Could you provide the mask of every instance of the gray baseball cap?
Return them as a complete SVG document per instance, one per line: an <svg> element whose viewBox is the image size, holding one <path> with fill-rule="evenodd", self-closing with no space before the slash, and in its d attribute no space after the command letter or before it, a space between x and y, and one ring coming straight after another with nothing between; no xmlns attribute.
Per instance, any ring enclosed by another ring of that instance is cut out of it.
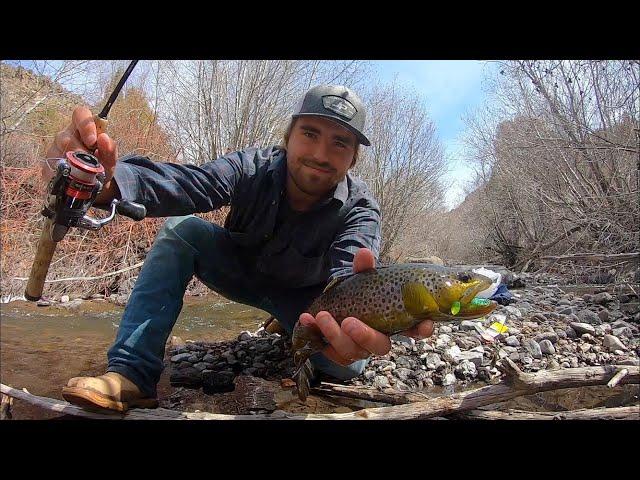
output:
<svg viewBox="0 0 640 480"><path fill-rule="evenodd" d="M370 146L370 142L363 132L365 124L365 106L355 92L347 87L338 85L319 85L307 91L294 110L292 117L296 118L302 116L320 116L329 118L344 126L355 134L360 144Z"/></svg>

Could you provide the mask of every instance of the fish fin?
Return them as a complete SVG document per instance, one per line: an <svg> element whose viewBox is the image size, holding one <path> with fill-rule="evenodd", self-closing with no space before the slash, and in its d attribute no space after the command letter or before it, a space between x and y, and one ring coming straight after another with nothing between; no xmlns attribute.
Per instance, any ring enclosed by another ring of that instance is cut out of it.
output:
<svg viewBox="0 0 640 480"><path fill-rule="evenodd" d="M296 389L298 396L301 401L305 402L309 394L310 390L310 380L313 375L313 371L311 362L308 358L298 369L294 374L293 377L296 384Z"/></svg>
<svg viewBox="0 0 640 480"><path fill-rule="evenodd" d="M348 275L344 276L341 276L333 278L326 286L323 291L322 293L324 293L328 291L338 285L338 284L351 277L353 275Z"/></svg>
<svg viewBox="0 0 640 480"><path fill-rule="evenodd" d="M427 317L430 312L439 313L439 306L431 294L423 284L416 282L410 282L403 285L402 288L403 303L407 312L414 317Z"/></svg>

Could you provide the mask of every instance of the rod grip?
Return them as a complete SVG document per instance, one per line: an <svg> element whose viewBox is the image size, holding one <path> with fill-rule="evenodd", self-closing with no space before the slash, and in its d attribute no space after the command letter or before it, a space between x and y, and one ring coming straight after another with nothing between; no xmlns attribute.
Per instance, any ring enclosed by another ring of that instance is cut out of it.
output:
<svg viewBox="0 0 640 480"><path fill-rule="evenodd" d="M105 119L101 118L94 114L93 118L96 125L97 133L98 136L102 133L106 132L108 123L107 119Z"/></svg>
<svg viewBox="0 0 640 480"><path fill-rule="evenodd" d="M41 298L46 277L52 258L56 248L56 243L51 238L52 219L46 218L41 232L35 257L31 270L25 292L25 298L30 301L36 301Z"/></svg>

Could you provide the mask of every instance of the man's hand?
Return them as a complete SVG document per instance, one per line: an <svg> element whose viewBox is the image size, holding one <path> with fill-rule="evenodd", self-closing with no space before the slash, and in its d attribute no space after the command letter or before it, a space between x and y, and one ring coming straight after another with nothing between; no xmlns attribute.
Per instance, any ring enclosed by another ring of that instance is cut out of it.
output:
<svg viewBox="0 0 640 480"><path fill-rule="evenodd" d="M353 316L345 318L340 325L336 321L327 311L321 311L314 317L308 313L301 314L299 320L304 326L314 326L320 330L330 344L322 351L326 357L341 365L348 365L358 360L367 358L372 354L380 356L387 354L391 348L391 342L388 336L370 327ZM353 266L354 273L371 269L375 267L375 259L370 249L362 248L355 255ZM411 329L401 333L417 338L425 338L433 334L434 325L432 321L427 320L420 323Z"/></svg>
<svg viewBox="0 0 640 480"><path fill-rule="evenodd" d="M115 182L111 182L115 169L116 160L118 155L116 143L105 133L98 135L92 112L87 107L81 106L74 109L71 123L67 128L56 135L46 154L48 159L57 158L63 158L67 151L83 151L95 155L103 166L105 170L105 184L101 193L96 199L96 203L107 203L119 193ZM54 174L53 165L43 165L42 173L44 182L48 183Z"/></svg>

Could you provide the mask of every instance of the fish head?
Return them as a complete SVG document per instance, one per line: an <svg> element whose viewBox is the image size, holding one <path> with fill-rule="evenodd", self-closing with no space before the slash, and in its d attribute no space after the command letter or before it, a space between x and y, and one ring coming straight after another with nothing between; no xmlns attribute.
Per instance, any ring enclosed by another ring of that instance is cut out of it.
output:
<svg viewBox="0 0 640 480"><path fill-rule="evenodd" d="M446 315L450 315L459 319L465 319L478 318L487 314L494 310L497 306L497 302L491 300L480 298L476 298L477 294L488 288L492 285L492 280L485 276L467 269L453 269L453 268L441 275L438 284L435 299L438 304L440 312Z"/></svg>

